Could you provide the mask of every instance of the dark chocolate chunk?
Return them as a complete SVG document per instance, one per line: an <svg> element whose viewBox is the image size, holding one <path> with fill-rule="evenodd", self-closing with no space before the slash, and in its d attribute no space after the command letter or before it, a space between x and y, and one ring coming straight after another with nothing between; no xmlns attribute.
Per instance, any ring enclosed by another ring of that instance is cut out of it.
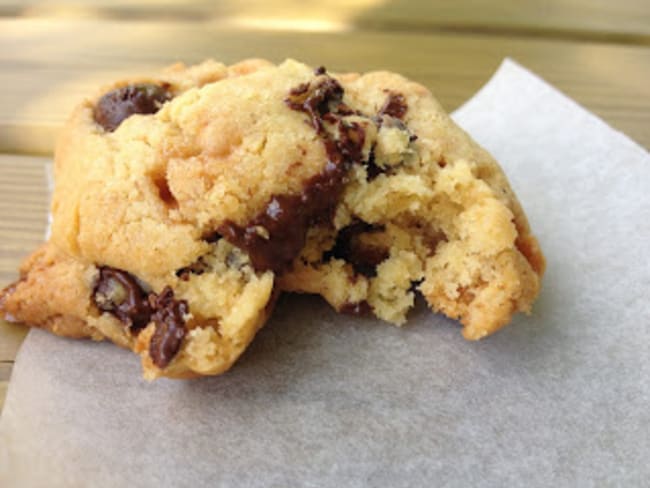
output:
<svg viewBox="0 0 650 488"><path fill-rule="evenodd" d="M363 301L355 303L347 303L342 306L339 310L340 314L341 313L352 315L363 316L371 314L372 308L366 300Z"/></svg>
<svg viewBox="0 0 650 488"><path fill-rule="evenodd" d="M330 220L342 190L342 182L348 166L340 163L336 164L329 161L322 172L308 180L302 193L297 195L281 195L273 197L267 205L266 209L245 226L241 226L229 221L224 222L218 230L228 241L246 251L249 255L254 268L261 271L270 270L278 273L287 269L303 247L305 243L307 229L311 224Z"/></svg>
<svg viewBox="0 0 650 488"><path fill-rule="evenodd" d="M398 119L402 119L406 113L408 109L408 105L404 96L401 94L393 92L389 92L388 98L380 110L378 115L388 115Z"/></svg>
<svg viewBox="0 0 650 488"><path fill-rule="evenodd" d="M322 122L323 117L327 114L335 111L337 105L341 103L344 91L338 81L330 77L325 77L318 82L313 84L304 83L291 90L288 97L285 101L291 109L304 112L310 116L311 123L315 130L320 134L324 130Z"/></svg>
<svg viewBox="0 0 650 488"><path fill-rule="evenodd" d="M332 77L325 77L312 84L302 84L291 90L285 102L291 109L304 112L310 116L311 124L320 136L329 159L321 172L305 181L303 191L298 194L273 196L262 212L244 226L226 220L217 231L231 243L247 252L255 269L263 271L270 270L280 273L288 268L304 246L308 227L314 224L330 222L343 190L347 174L352 164L361 162L365 135L364 127L354 122L345 122L337 111L340 106L347 113L350 109L342 105L343 87ZM331 137L323 127L323 119L337 126L339 136L338 140Z"/></svg>
<svg viewBox="0 0 650 488"><path fill-rule="evenodd" d="M217 232L214 232L214 231L207 234L202 237L206 242L211 243L215 243L221 239L223 237Z"/></svg>
<svg viewBox="0 0 650 488"><path fill-rule="evenodd" d="M127 272L106 266L99 268L100 272L99 279L93 291L92 298L94 303L100 310L108 312L114 315L131 330L137 331L145 327L149 322L152 311L147 298L147 293L143 290L134 277Z"/></svg>
<svg viewBox="0 0 650 488"><path fill-rule="evenodd" d="M175 300L173 290L167 285L160 294L152 293L147 294L132 275L125 271L105 266L99 268L100 274L99 279L93 291L92 300L100 310L113 314L131 330L137 333L152 321L155 323L155 329L149 344L149 353L155 365L161 368L166 367L179 350L182 340L186 333L184 316L190 311L186 301L182 300Z"/></svg>
<svg viewBox="0 0 650 488"><path fill-rule="evenodd" d="M174 300L174 294L171 288L167 285L159 295L153 294L149 295L149 303L154 312L151 317L155 324L155 330L151 338L149 346L149 354L154 364L160 368L165 368L171 361L177 353L180 348L183 339L186 333L184 315L188 314L189 308L185 300Z"/></svg>
<svg viewBox="0 0 650 488"><path fill-rule="evenodd" d="M374 226L362 221L357 221L345 227L339 231L334 247L323 256L325 260L334 258L341 259L351 264L355 272L370 278L376 276L376 267L389 256L388 250L377 246L363 246L359 239L360 235L366 233L380 232L384 229L380 226Z"/></svg>
<svg viewBox="0 0 650 488"><path fill-rule="evenodd" d="M134 114L155 114L163 104L172 98L167 84L161 85L150 83L141 83L126 86L110 91L101 97L94 109L93 115L96 122L102 126L106 131L112 132L120 125L123 120Z"/></svg>
<svg viewBox="0 0 650 488"><path fill-rule="evenodd" d="M355 122L348 123L343 120L341 120L338 125L339 132L338 149L341 153L343 157L351 163L356 162L361 162L363 158L362 152L365 140L365 131L362 126Z"/></svg>
<svg viewBox="0 0 650 488"><path fill-rule="evenodd" d="M424 279L420 279L418 280L412 281L410 286L409 289L410 292L419 292L419 286L423 283Z"/></svg>

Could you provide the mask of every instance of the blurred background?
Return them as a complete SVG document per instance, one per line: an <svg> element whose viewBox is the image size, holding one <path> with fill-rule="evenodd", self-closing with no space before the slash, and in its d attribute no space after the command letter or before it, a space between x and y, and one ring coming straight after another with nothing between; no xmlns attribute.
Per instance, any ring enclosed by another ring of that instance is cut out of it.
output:
<svg viewBox="0 0 650 488"><path fill-rule="evenodd" d="M264 57L276 62L291 57L336 71L395 70L430 87L448 110L455 109L484 83L506 55L515 58L648 148L650 144L650 0L557 0L535 1L507 0L331 0L327 2L307 0L253 1L219 0L143 0L128 2L121 0L0 0L0 75L3 89L0 95L0 152L50 155L59 127L75 103L97 85L126 74L149 72L178 60L191 63L210 57L228 63L247 57Z"/></svg>

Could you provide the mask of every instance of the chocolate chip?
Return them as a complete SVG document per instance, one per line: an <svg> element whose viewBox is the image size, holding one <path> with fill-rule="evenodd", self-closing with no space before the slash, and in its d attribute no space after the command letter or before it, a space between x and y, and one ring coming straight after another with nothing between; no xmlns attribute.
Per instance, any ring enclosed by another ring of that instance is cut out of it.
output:
<svg viewBox="0 0 650 488"><path fill-rule="evenodd" d="M221 239L222 237L218 232L212 231L203 236L202 239L209 243L215 243Z"/></svg>
<svg viewBox="0 0 650 488"><path fill-rule="evenodd" d="M100 310L108 312L117 317L126 327L137 331L145 327L149 322L152 311L149 305L146 292L142 289L135 278L127 272L106 266L99 268L100 274L92 296L93 301Z"/></svg>
<svg viewBox="0 0 650 488"><path fill-rule="evenodd" d="M330 77L325 77L316 83L312 84L305 83L297 86L289 92L289 96L285 101L291 109L304 112L310 116L311 122L315 130L319 133L323 132L323 128L322 119L326 114L334 111L336 106L342 101L344 91L338 81Z"/></svg>
<svg viewBox="0 0 650 488"><path fill-rule="evenodd" d="M202 257L199 257L197 261L193 263L186 267L177 270L175 274L183 281L188 281L191 274L199 275L203 274L209 267Z"/></svg>
<svg viewBox="0 0 650 488"><path fill-rule="evenodd" d="M188 313L189 309L186 300L174 300L174 293L168 285L159 295L153 294L149 295L149 303L151 308L156 311L152 314L151 318L155 323L155 330L151 338L149 346L149 354L154 364L160 368L165 368L171 361L177 353L180 348L183 339L186 333L184 316Z"/></svg>
<svg viewBox="0 0 650 488"><path fill-rule="evenodd" d="M338 150L342 153L343 157L351 161L360 162L363 158L362 150L363 150L365 139L365 131L361 125L355 122L349 123L341 120L338 125L339 133Z"/></svg>
<svg viewBox="0 0 650 488"><path fill-rule="evenodd" d="M134 114L155 114L165 102L169 101L172 97L169 91L169 85L161 85L150 83L141 83L126 86L110 91L101 97L94 109L93 113L95 121L107 131L112 132L120 125L123 120Z"/></svg>
<svg viewBox="0 0 650 488"><path fill-rule="evenodd" d="M419 286L423 283L424 279L420 279L418 280L412 281L410 286L409 289L410 292L418 292L419 290Z"/></svg>
<svg viewBox="0 0 650 488"><path fill-rule="evenodd" d="M100 268L100 277L93 291L92 300L100 310L113 314L132 331L138 332L152 321L156 324L149 346L149 353L155 365L161 368L166 367L178 351L185 335L185 315L189 313L189 308L187 302L183 300L175 300L173 290L167 285L160 294L152 293L147 294L132 275L125 271L104 266Z"/></svg>
<svg viewBox="0 0 650 488"><path fill-rule="evenodd" d="M388 98L382 107L379 111L379 116L384 115L388 115L398 119L402 119L406 113L408 109L408 105L404 96L401 94L393 92L389 92Z"/></svg>
<svg viewBox="0 0 650 488"><path fill-rule="evenodd" d="M381 174L386 172L385 169L376 164L375 157L374 148L370 152L370 154L367 163L365 164L366 168L366 180L369 182L373 180Z"/></svg>
<svg viewBox="0 0 650 488"><path fill-rule="evenodd" d="M314 74L317 76L322 75L326 73L326 68L323 66L319 66L321 67L318 67L314 70Z"/></svg>

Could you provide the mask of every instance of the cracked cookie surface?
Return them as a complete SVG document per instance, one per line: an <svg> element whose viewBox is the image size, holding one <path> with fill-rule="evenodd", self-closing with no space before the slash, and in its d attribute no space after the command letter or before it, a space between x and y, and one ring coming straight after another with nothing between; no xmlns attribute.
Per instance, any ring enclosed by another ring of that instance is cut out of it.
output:
<svg viewBox="0 0 650 488"><path fill-rule="evenodd" d="M267 319L280 290L320 294L340 312L371 313L388 322L402 325L418 291L433 309L461 321L465 338L478 339L504 326L517 311L529 311L539 289L545 261L518 202L498 164L455 125L425 88L391 72L334 75L290 60L276 66L262 60L248 60L229 67L210 60L191 68L176 64L157 77L126 80L105 88L74 111L56 147L52 237L23 263L20 280L3 291L0 306L6 317L68 336L109 339L140 354L146 378L217 374L229 369Z"/></svg>

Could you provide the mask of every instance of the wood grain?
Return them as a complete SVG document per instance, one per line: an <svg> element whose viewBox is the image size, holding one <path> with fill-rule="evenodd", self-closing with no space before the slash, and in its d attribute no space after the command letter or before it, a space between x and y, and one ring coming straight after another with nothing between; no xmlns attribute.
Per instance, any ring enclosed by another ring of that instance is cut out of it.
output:
<svg viewBox="0 0 650 488"><path fill-rule="evenodd" d="M7 155L0 155L0 288L17 279L17 271L20 261L43 240L46 227L49 201L46 178L45 167L46 159L42 158ZM5 359L4 355L0 355L0 361ZM3 352L4 341L0 351Z"/></svg>
<svg viewBox="0 0 650 488"><path fill-rule="evenodd" d="M180 3L167 0L137 1L133 2L101 0L60 0L56 1L36 0L0 0L0 14L7 16L21 16L33 18L94 18L127 20L220 21L223 25L248 26L266 23L266 28L300 29L338 26L342 28L361 30L404 31L418 30L424 32L448 31L459 32L480 32L507 35L606 40L611 42L650 43L650 3L646 0L628 0L613 2L606 0L553 0L530 2L515 0L501 0L497 2L485 0L457 0L450 2L419 0L330 0L326 2L305 2L301 0L255 0L243 2L234 0L191 0Z"/></svg>
<svg viewBox="0 0 650 488"><path fill-rule="evenodd" d="M18 267L23 258L43 241L46 226L49 200L45 172L46 159L21 156L0 155L0 289L18 278ZM0 320L0 363L14 360L19 347L27 332L25 327Z"/></svg>
<svg viewBox="0 0 650 488"><path fill-rule="evenodd" d="M204 24L199 30L194 22L168 22L72 20L0 20L0 83L4 88L0 94L0 151L39 154L50 154L64 119L78 101L96 90L98 85L130 73L145 73L177 60L193 63L210 56L228 63L250 56L265 57L277 62L289 56L338 71L384 69L398 71L430 87L446 108L452 110L473 94L491 75L504 57L510 56L539 74L595 113L645 146L650 147L650 48L578 42L498 38L481 35L437 35L355 32L331 34L319 33L244 31Z"/></svg>
<svg viewBox="0 0 650 488"><path fill-rule="evenodd" d="M28 328L19 324L12 324L0 319L0 336L1 340L0 349L0 363L7 362L13 362L20 346L27 334Z"/></svg>
<svg viewBox="0 0 650 488"><path fill-rule="evenodd" d="M18 278L18 267L22 259L43 241L46 227L49 202L45 166L49 160L44 158L0 154L0 289ZM18 350L28 331L25 326L9 323L0 319L0 411L3 404L12 366Z"/></svg>
<svg viewBox="0 0 650 488"><path fill-rule="evenodd" d="M22 259L43 241L47 223L48 205L49 200L45 168L48 159L8 155L0 155L0 289L18 278L18 267ZM13 360L19 347L27 332L27 328L0 320L0 364Z"/></svg>

